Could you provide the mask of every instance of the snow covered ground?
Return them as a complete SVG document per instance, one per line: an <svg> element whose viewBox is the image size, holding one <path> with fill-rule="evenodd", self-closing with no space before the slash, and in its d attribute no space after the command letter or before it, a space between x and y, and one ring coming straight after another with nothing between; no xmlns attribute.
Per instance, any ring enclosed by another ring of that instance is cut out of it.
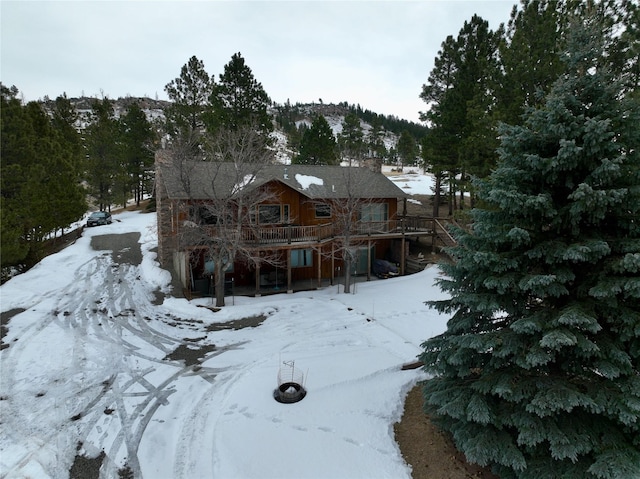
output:
<svg viewBox="0 0 640 479"><path fill-rule="evenodd" d="M115 478L125 463L137 478L159 479L240 478L410 478L410 470L403 460L393 436L393 424L400 419L405 394L424 374L418 370L401 371L402 364L416 360L422 341L445 330L447 319L424 305L424 301L444 297L433 284L440 272L435 266L412 276L358 283L353 294L343 294L337 285L321 290L256 298L236 297L217 313L208 308L211 299L187 300L171 296L170 275L155 262L157 241L154 214L126 213L114 216L114 224L86 230L77 242L0 287L1 311L11 317L0 356L0 478L65 478L77 455L95 457L104 450L101 478ZM303 374L307 397L294 404L282 404L272 398L279 372L287 361ZM224 324L248 318L253 327L224 330ZM111 246L103 244L113 233L124 240ZM140 254L140 265L130 264L123 259Z"/></svg>

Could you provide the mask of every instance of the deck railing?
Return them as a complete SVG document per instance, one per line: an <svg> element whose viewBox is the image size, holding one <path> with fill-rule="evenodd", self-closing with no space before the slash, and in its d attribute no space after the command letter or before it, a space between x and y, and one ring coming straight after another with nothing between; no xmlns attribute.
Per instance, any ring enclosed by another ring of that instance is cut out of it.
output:
<svg viewBox="0 0 640 479"><path fill-rule="evenodd" d="M256 226L242 228L239 233L242 241L246 244L264 245L269 244L288 244L302 242L321 242L330 238L340 236L344 234L340 227L331 223L316 225L293 225L256 227ZM354 222L350 235L357 237L374 237L374 236L433 232L435 227L433 218L415 217L403 217L386 221ZM228 236L229 230L222 231L217 226L210 226L208 233L214 236ZM238 234L237 229L234 234Z"/></svg>

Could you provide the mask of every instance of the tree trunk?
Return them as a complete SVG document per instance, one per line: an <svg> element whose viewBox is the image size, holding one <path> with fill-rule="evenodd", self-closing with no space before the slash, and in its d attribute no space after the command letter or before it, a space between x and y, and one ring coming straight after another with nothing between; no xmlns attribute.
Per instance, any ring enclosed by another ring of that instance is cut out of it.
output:
<svg viewBox="0 0 640 479"><path fill-rule="evenodd" d="M454 179L450 179L449 182L448 200L449 216L453 216L453 211L455 199L455 193L453 183Z"/></svg>
<svg viewBox="0 0 640 479"><path fill-rule="evenodd" d="M344 282L345 280L344 289L344 293L350 294L351 272L351 263L352 265L351 256L347 250L345 257L344 268L345 268L344 275Z"/></svg>
<svg viewBox="0 0 640 479"><path fill-rule="evenodd" d="M439 216L440 203L441 199L441 184L442 174L438 172L435 176L435 187L433 203L433 217L436 218Z"/></svg>
<svg viewBox="0 0 640 479"><path fill-rule="evenodd" d="M216 307L224 307L225 305L224 291L225 281L224 267L223 262L218 259L215 262L215 289Z"/></svg>

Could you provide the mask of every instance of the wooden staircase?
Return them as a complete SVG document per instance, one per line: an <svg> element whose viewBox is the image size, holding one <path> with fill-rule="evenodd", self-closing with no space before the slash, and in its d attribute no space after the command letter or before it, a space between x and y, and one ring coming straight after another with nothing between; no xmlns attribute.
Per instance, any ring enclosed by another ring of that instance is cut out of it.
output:
<svg viewBox="0 0 640 479"><path fill-rule="evenodd" d="M433 218L433 242L432 244L434 251L437 250L441 251L445 248L456 246L457 242L453 236L450 233L448 229L451 225L459 226L457 222L452 218Z"/></svg>

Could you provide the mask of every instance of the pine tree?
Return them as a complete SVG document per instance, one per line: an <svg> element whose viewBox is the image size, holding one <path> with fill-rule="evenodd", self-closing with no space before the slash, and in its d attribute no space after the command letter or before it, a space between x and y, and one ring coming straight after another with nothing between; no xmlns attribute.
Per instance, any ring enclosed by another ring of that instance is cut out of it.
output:
<svg viewBox="0 0 640 479"><path fill-rule="evenodd" d="M430 123L431 127L423 144L423 156L425 167L433 173L437 183L434 199L434 216L439 211L441 182L448 179L449 199L449 213L453 214L454 194L460 183L456 182L456 177L466 178L470 175L485 175L495 163L495 126L492 114L495 100L493 93L495 89L498 69L496 54L500 33L491 31L487 22L475 14L471 20L465 23L456 38L449 36L443 43L427 82L423 87L420 96L428 105L429 110L421 114L421 119Z"/></svg>
<svg viewBox="0 0 640 479"><path fill-rule="evenodd" d="M39 103L33 102L23 105L17 98L17 89L10 90L0 85L2 114L1 143L0 189L2 198L0 212L2 226L0 252L3 267L24 265L31 266L41 259L43 242L48 235L68 226L86 211L84 192L80 182L80 173L78 165L78 135L61 117L56 110L51 119Z"/></svg>
<svg viewBox="0 0 640 479"><path fill-rule="evenodd" d="M129 106L125 115L120 118L121 138L123 148L122 165L122 175L126 180L122 186L125 202L131 193L138 206L145 191L150 192L150 176L149 171L153 164L152 144L154 135L151 126L144 112L136 101Z"/></svg>
<svg viewBox="0 0 640 479"><path fill-rule="evenodd" d="M224 72L219 77L219 82L213 86L210 101L213 109L211 114L206 119L209 131L214 132L221 128L236 130L242 127L250 125L267 136L273 129L272 121L267 109L271 102L261 83L256 80L251 70L239 52L232 56L230 61L224 68Z"/></svg>
<svg viewBox="0 0 640 479"><path fill-rule="evenodd" d="M341 147L343 155L351 159L360 160L362 156L364 147L364 136L360 120L355 113L349 112L344 118L342 125L342 131L339 136L339 144Z"/></svg>
<svg viewBox="0 0 640 479"><path fill-rule="evenodd" d="M92 111L93 121L86 130L85 138L87 151L87 182L90 188L90 192L95 199L101 211L109 209L114 200L114 188L115 180L118 175L122 149L119 140L118 124L114 114L113 101L105 97L101 101L96 99L92 103Z"/></svg>
<svg viewBox="0 0 640 479"><path fill-rule="evenodd" d="M318 115L313 121L311 127L304 130L300 146L299 156L294 157L293 162L297 164L332 165L338 164L337 147L336 141L329 124L324 116Z"/></svg>
<svg viewBox="0 0 640 479"><path fill-rule="evenodd" d="M82 143L82 138L76 129L76 123L78 119L78 113L65 94L56 98L51 113L51 124L59 143L64 147L63 153L57 159L49 158L48 170L56 172L50 176L56 179L55 183L51 181L52 187L50 206L53 210L53 215L57 223L56 227L62 229L81 218L87 210L86 193L83 185L85 153Z"/></svg>
<svg viewBox="0 0 640 479"><path fill-rule="evenodd" d="M167 130L171 133L188 130L192 132L200 131L204 126L204 118L210 110L209 99L212 89L213 81L205 70L204 63L193 55L181 69L180 76L166 85L165 89L172 104L165 112L167 119Z"/></svg>
<svg viewBox="0 0 640 479"><path fill-rule="evenodd" d="M640 105L624 88L626 80L608 72L601 24L587 14L569 29L565 69L539 109L529 109L522 126L503 127L501 131L500 161L496 170L478 186L482 207L472 211L472 231L456 230L459 245L451 250L456 262L441 266L448 277L438 283L452 298L430 304L440 311L453 314L444 333L423 343L425 370L435 375L424 387L425 408L452 437L469 461L490 466L503 478L640 478L640 128Z"/></svg>
<svg viewBox="0 0 640 479"><path fill-rule="evenodd" d="M397 145L397 151L399 158L401 162L401 166L414 164L419 154L419 149L417 144L413 136L405 129L401 134L398 140Z"/></svg>
<svg viewBox="0 0 640 479"><path fill-rule="evenodd" d="M371 130L368 137L367 143L370 155L372 155L376 158L386 159L388 152L384 142L384 131L382 127L382 122L378 116L371 115L370 123L371 125Z"/></svg>
<svg viewBox="0 0 640 479"><path fill-rule="evenodd" d="M35 141L34 135L21 103L17 98L18 91L14 86L10 89L0 84L0 106L2 113L0 136L0 207L1 228L0 233L0 258L2 262L2 268L19 265L24 262L29 252L29 244L25 234L28 230L28 225L26 219L27 210L23 202L22 191L27 178L26 172L29 164L35 158L34 145Z"/></svg>
<svg viewBox="0 0 640 479"><path fill-rule="evenodd" d="M509 123L519 122L524 107L533 107L538 106L563 69L560 58L562 24L562 11L565 1L549 0L522 0L520 10L514 6L502 43L499 48L502 74L501 86L498 90L498 113L502 121Z"/></svg>

